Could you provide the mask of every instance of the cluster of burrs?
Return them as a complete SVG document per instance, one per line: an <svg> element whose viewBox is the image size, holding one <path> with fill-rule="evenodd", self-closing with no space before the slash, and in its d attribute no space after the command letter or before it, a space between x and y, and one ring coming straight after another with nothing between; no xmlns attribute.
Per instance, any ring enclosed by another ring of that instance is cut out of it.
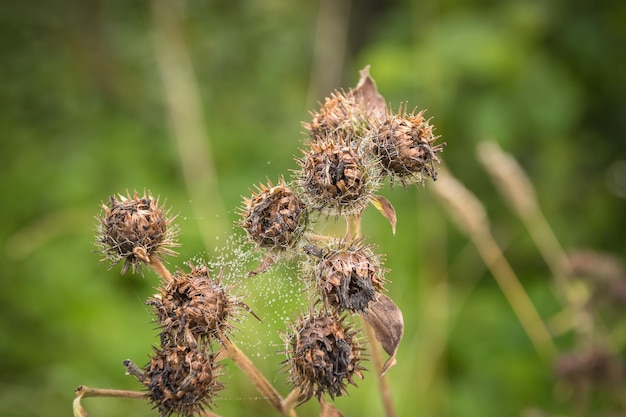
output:
<svg viewBox="0 0 626 417"><path fill-rule="evenodd" d="M243 203L239 225L262 254L261 263L250 275L263 273L281 260L299 259L299 275L309 296L308 308L287 325L283 334L286 358L282 365L293 390L283 399L232 340L233 323L241 320L244 310L257 317L239 297L231 294L234 285L222 285L222 270L214 277L206 264L191 263L171 274L163 263L164 256L176 255L178 228L169 212L152 195L135 193L110 197L98 219L97 245L111 267L122 262L122 273L140 271L144 265L152 269L162 278L156 294L147 300L161 334L147 365L140 367L128 360L123 363L145 388L143 392L123 395L147 398L163 417L177 414L182 416L211 415L217 394L224 386L220 379L223 360L230 359L244 372L273 407L284 416L295 416L294 407L313 398L321 403L321 416L341 416L340 411L325 401L345 394L348 386L363 376L363 348L360 335L361 328L370 329L368 343L381 345L389 357L379 370L381 376L393 365L404 327L401 311L384 292L385 279L381 259L360 233L361 213L371 204L387 218L395 232L396 218L393 206L376 192L387 178L404 186L436 178L435 164L444 144L434 145L433 127L420 111L409 113L401 106L397 113L389 111L366 66L355 89L334 92L304 125L308 133L305 147L289 182L282 177L275 183L261 184ZM345 236L335 237L316 234L316 228L323 220L345 218L347 227ZM86 387L78 387L74 410L75 416L85 416L79 398L103 394ZM362 327L356 320L362 318Z"/></svg>

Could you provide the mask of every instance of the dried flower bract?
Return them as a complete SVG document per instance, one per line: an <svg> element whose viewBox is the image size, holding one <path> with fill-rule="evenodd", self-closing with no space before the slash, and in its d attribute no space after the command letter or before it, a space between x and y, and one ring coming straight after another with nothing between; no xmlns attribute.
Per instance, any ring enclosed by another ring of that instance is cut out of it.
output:
<svg viewBox="0 0 626 417"><path fill-rule="evenodd" d="M348 383L355 385L354 376L362 378L361 353L362 349L358 344L356 338L356 332L345 323L345 317L341 318L336 314L315 313L312 309L307 317L299 318L296 324L292 326L292 333L285 335L288 359L284 363L289 374L289 381L295 388L299 389L305 401L314 396L320 399L325 392L333 398L345 394Z"/></svg>
<svg viewBox="0 0 626 417"><path fill-rule="evenodd" d="M133 196L128 195L111 196L107 204L101 204L104 212L98 219L98 226L96 244L105 255L105 259L111 262L110 268L123 260L122 275L130 268L135 272L144 263L150 263L152 259L175 254L172 248L179 245L174 240L177 234L177 228L171 224L175 217L168 217L169 213L160 206L158 200L146 193L141 198L136 191Z"/></svg>
<svg viewBox="0 0 626 417"><path fill-rule="evenodd" d="M174 413L184 417L190 417L201 414L207 408L211 408L215 394L224 387L218 379L220 372L219 366L214 363L212 356L187 346L176 346L156 349L154 354L145 368L143 384L147 387L150 400L158 410L162 417L168 417Z"/></svg>
<svg viewBox="0 0 626 417"><path fill-rule="evenodd" d="M423 116L423 111L416 114L407 114L402 110L396 115L390 114L384 122L379 126L377 134L373 136L374 146L374 153L378 156L382 170L390 176L392 183L396 178L404 185L416 182L423 182L425 177L430 177L436 181L437 176L434 164L439 162L437 154L443 150L445 143L433 145L437 137L433 135L433 127Z"/></svg>
<svg viewBox="0 0 626 417"><path fill-rule="evenodd" d="M158 323L162 331L161 336L163 345L172 344L186 344L190 346L196 346L200 343L210 343L217 333L226 334L232 329L231 323L237 320L237 310L241 308L250 309L235 297L227 294L230 287L223 287L220 282L221 275L216 279L211 278L209 271L206 266L196 266L190 265L191 270L188 274L179 270L172 275L172 279L159 289L159 293L148 300L147 304L152 305L155 311Z"/></svg>
<svg viewBox="0 0 626 417"><path fill-rule="evenodd" d="M315 267L315 277L316 285L320 290L324 304L339 312L346 310L357 312L363 311L374 298L376 293L382 291L384 282L383 271L378 258L373 253L370 248L357 242L349 244L340 244L339 247L323 255Z"/></svg>
<svg viewBox="0 0 626 417"><path fill-rule="evenodd" d="M321 210L330 215L351 214L360 213L369 202L369 198L379 185L379 177L375 174L372 163L360 153L359 145L352 142L350 137L336 136L310 143L310 148L298 162L300 169L297 173L298 177L298 184L302 191L302 196L305 203L314 209Z"/></svg>
<svg viewBox="0 0 626 417"><path fill-rule="evenodd" d="M262 184L258 187L258 193L254 193L251 198L244 199L244 206L241 213L243 218L240 224L246 231L251 240L263 248L271 248L286 249L293 246L299 239L306 228L307 214L305 205L293 191L285 183L282 177L275 187L270 181L267 186Z"/></svg>

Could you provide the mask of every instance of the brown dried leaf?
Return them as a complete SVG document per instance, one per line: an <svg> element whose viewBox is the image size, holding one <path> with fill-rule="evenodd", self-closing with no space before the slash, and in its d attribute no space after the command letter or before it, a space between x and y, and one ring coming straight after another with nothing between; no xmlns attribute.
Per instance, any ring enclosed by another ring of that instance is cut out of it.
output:
<svg viewBox="0 0 626 417"><path fill-rule="evenodd" d="M395 236L396 229L397 219L395 210L391 203L387 199L379 195L375 195L370 198L372 204L390 223L392 227L392 231Z"/></svg>
<svg viewBox="0 0 626 417"><path fill-rule="evenodd" d="M375 81L371 77L369 73L370 65L367 65L359 72L360 78L355 89L353 91L358 98L362 101L365 110L371 113L371 115L380 120L384 120L386 116L386 110L387 110L384 98L378 93Z"/></svg>
<svg viewBox="0 0 626 417"><path fill-rule="evenodd" d="M384 294L378 294L377 298L369 303L368 308L361 314L364 320L373 328L376 338L381 344L386 353L390 355L380 371L383 376L387 370L397 363L395 357L399 345L403 335L404 325L402 313L392 300Z"/></svg>
<svg viewBox="0 0 626 417"><path fill-rule="evenodd" d="M343 417L343 414L332 404L327 403L323 403L320 415L320 417Z"/></svg>

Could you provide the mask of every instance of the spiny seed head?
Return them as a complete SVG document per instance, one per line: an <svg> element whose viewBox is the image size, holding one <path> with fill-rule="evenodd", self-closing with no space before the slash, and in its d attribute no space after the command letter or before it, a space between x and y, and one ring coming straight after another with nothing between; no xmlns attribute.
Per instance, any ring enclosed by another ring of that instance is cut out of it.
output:
<svg viewBox="0 0 626 417"><path fill-rule="evenodd" d="M380 178L375 171L373 162L365 155L360 152L360 145L352 140L352 137L331 136L319 141L311 142L309 150L303 151L304 156L297 161L300 167L297 173L297 182L303 199L307 205L313 209L320 210L330 215L351 214L359 213L366 207L372 194L379 186Z"/></svg>
<svg viewBox="0 0 626 417"><path fill-rule="evenodd" d="M384 272L379 259L368 246L363 245L360 241L348 244L344 243L339 244L337 248L329 250L322 249L319 253L321 257L317 260L314 269L316 286L320 291L324 304L339 312L346 310L354 312L362 312L375 297L376 292L382 292L385 281L383 276Z"/></svg>
<svg viewBox="0 0 626 417"><path fill-rule="evenodd" d="M224 388L222 383L217 379L220 375L220 366L215 364L212 355L188 346L172 346L170 347L154 348L154 354L144 369L145 375L143 382L149 393L149 398L162 417L168 417L174 413L184 417L190 417L201 414L206 408L210 409L213 404L216 393Z"/></svg>
<svg viewBox="0 0 626 417"><path fill-rule="evenodd" d="M357 342L356 333L350 326L345 323L345 317L341 318L336 314L317 313L311 309L308 316L298 318L296 323L292 325L289 333L284 336L288 358L284 364L289 375L288 380L294 387L300 389L305 401L314 396L320 399L325 392L333 398L345 394L348 383L355 385L354 379L355 375L362 379L361 351L362 349Z"/></svg>
<svg viewBox="0 0 626 417"><path fill-rule="evenodd" d="M253 194L251 198L245 198L241 214L243 218L239 225L245 230L252 241L256 243L259 247L266 248L286 249L292 247L299 239L306 228L307 222L307 215L306 208L295 192L290 189L281 178L275 187L270 181L267 185L262 184L258 186L258 192Z"/></svg>
<svg viewBox="0 0 626 417"><path fill-rule="evenodd" d="M352 89L347 93L340 91L332 92L330 97L326 97L324 103L320 105L319 111L312 111L311 114L312 119L310 123L303 123L304 128L309 130L311 139L316 140L327 137L330 135L357 132L367 128L367 113L362 100Z"/></svg>
<svg viewBox="0 0 626 417"><path fill-rule="evenodd" d="M379 158L379 162L383 172L389 174L392 184L395 179L400 180L404 186L416 182L424 183L424 177L429 176L435 181L437 177L434 163L439 161L437 154L443 150L445 143L432 146L437 137L433 135L433 127L423 116L423 112L407 114L405 110L400 109L397 115L389 114L385 121L378 127L377 134L373 136L373 151Z"/></svg>
<svg viewBox="0 0 626 417"><path fill-rule="evenodd" d="M207 267L203 265L197 266L190 264L191 272L185 273L179 270L172 275L172 279L159 289L159 293L148 300L147 304L153 306L159 326L162 330L161 339L163 344L185 344L191 346L208 343L219 333L223 334L227 333L232 329L231 322L237 320L236 314L239 307L247 308L243 303L233 296L227 295L230 288L221 286L221 275L216 279L212 278Z"/></svg>
<svg viewBox="0 0 626 417"><path fill-rule="evenodd" d="M136 191L133 196L127 193L127 195L111 196L107 204L102 204L104 213L97 218L98 222L96 244L105 255L104 259L111 262L109 269L118 263L124 261L121 273L124 274L130 267L133 272L140 270L143 263L149 263L152 259L175 254L172 248L180 245L175 242L178 227L171 225L175 217L169 217L169 212L159 205L159 201L150 195L145 193L141 198Z"/></svg>

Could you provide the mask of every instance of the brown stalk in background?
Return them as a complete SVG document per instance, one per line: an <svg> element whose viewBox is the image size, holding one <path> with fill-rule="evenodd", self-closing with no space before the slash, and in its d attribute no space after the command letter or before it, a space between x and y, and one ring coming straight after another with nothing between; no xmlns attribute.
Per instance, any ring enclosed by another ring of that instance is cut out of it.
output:
<svg viewBox="0 0 626 417"><path fill-rule="evenodd" d="M569 260L538 204L536 194L530 181L523 169L513 157L503 151L495 141L483 141L477 145L477 153L479 160L490 175L497 188L522 221L555 279L557 287L556 295L560 297L569 310L570 322L574 327L578 334L590 340L592 336L594 320L585 308L589 300L589 294L575 287L567 278L566 271Z"/></svg>
<svg viewBox="0 0 626 417"><path fill-rule="evenodd" d="M438 187L433 187L433 191L438 197L460 230L468 236L474 245L513 309L539 356L548 363L553 358L557 351L551 335L514 271L504 256L498 244L491 233L486 211L481 202L455 178L443 169L440 174Z"/></svg>
<svg viewBox="0 0 626 417"><path fill-rule="evenodd" d="M203 107L190 56L183 35L181 26L185 16L186 5L184 0L157 0L152 2L154 21L153 38L158 67L163 84L167 109L169 113L173 140L178 149L180 161L189 198L193 203L192 208L206 248L212 247L213 233L220 235L229 231L224 221L209 221L215 217L226 218L226 212L219 188L208 134L203 116Z"/></svg>

